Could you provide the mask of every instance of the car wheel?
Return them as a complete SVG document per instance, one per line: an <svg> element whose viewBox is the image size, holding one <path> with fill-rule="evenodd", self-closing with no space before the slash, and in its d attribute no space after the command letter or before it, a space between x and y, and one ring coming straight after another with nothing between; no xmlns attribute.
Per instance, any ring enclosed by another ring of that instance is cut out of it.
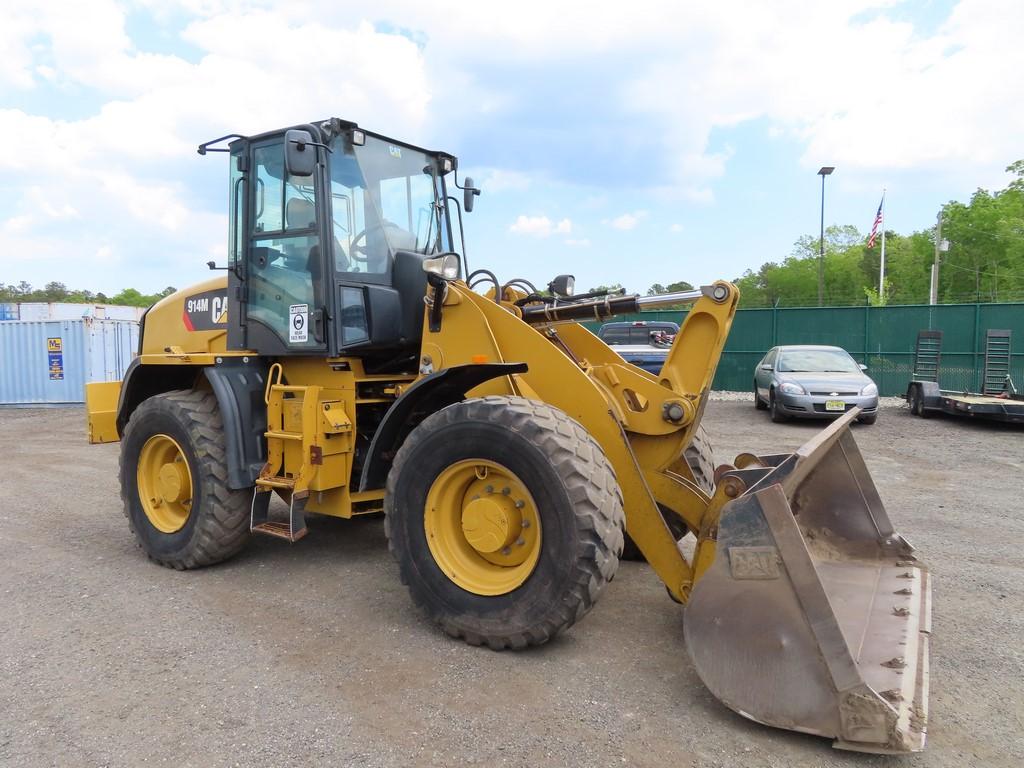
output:
<svg viewBox="0 0 1024 768"><path fill-rule="evenodd" d="M877 412L869 414L863 415L858 418L858 421L866 425L871 425L876 423L878 416Z"/></svg>
<svg viewBox="0 0 1024 768"><path fill-rule="evenodd" d="M757 410L765 410L769 407L760 399L757 388L756 380L753 387L753 394L754 398L755 406Z"/></svg>
<svg viewBox="0 0 1024 768"><path fill-rule="evenodd" d="M777 423L781 423L787 421L788 417L780 411L778 405L774 389L770 391L769 400L769 411L772 422Z"/></svg>

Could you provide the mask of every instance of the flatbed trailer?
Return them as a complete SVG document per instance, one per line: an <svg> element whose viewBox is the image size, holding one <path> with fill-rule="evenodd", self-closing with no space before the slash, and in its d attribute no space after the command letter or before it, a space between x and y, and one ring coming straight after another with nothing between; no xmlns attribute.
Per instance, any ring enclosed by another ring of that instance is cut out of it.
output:
<svg viewBox="0 0 1024 768"><path fill-rule="evenodd" d="M1010 330L988 330L986 337L986 350L984 380L984 393L940 389L939 380L942 331L919 331L915 356L914 377L909 383L906 396L911 412L915 415L926 417L935 412L942 412L955 416L1024 424L1024 395L1016 391L1009 373L1011 357L1010 344Z"/></svg>
<svg viewBox="0 0 1024 768"><path fill-rule="evenodd" d="M912 381L908 388L907 399L913 414L926 417L937 410L951 415L1024 424L1024 395L1011 395L1006 397L967 392L955 392L939 389L937 383L925 381Z"/></svg>

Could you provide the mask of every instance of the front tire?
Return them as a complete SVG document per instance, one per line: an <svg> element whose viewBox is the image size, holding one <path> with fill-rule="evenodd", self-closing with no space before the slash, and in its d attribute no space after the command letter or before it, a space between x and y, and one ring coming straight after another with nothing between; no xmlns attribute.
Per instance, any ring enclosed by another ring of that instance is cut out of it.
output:
<svg viewBox="0 0 1024 768"><path fill-rule="evenodd" d="M615 475L601 448L584 428L561 411L539 402L517 397L488 397L467 400L447 407L428 417L409 434L396 456L388 476L385 499L385 525L390 548L414 602L449 635L497 650L542 644L584 617L615 573L623 544L623 504Z"/></svg>
<svg viewBox="0 0 1024 768"><path fill-rule="evenodd" d="M132 414L121 441L120 470L121 495L129 525L141 549L157 564L181 570L202 567L226 560L241 550L249 536L251 490L229 490L226 485L226 452L223 425L214 393L192 390L182 390L156 395L144 401Z"/></svg>
<svg viewBox="0 0 1024 768"><path fill-rule="evenodd" d="M769 408L768 406L771 421L775 423L782 423L787 421L788 417L780 411L774 389L773 391L771 389L769 399Z"/></svg>

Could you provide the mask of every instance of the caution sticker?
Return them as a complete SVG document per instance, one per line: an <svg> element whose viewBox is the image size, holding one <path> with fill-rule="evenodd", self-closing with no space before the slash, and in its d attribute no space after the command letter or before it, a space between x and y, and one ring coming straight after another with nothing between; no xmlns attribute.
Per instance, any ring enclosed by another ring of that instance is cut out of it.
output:
<svg viewBox="0 0 1024 768"><path fill-rule="evenodd" d="M308 341L309 304L298 304L289 306L289 343L303 343Z"/></svg>

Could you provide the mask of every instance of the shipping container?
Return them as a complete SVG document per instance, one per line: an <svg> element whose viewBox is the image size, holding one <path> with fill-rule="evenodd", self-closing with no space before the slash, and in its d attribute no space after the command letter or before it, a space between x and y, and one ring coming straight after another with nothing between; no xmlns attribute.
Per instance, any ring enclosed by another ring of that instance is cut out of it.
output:
<svg viewBox="0 0 1024 768"><path fill-rule="evenodd" d="M40 302L21 302L23 303L2 305L14 309L4 312L0 307L0 320L44 321L51 320L75 320L87 317L102 319L133 320L140 320L145 308L140 307L94 303Z"/></svg>
<svg viewBox="0 0 1024 768"><path fill-rule="evenodd" d="M85 383L121 380L138 347L139 325L136 321L86 318L77 320L21 321L0 322L0 405L83 403Z"/></svg>

